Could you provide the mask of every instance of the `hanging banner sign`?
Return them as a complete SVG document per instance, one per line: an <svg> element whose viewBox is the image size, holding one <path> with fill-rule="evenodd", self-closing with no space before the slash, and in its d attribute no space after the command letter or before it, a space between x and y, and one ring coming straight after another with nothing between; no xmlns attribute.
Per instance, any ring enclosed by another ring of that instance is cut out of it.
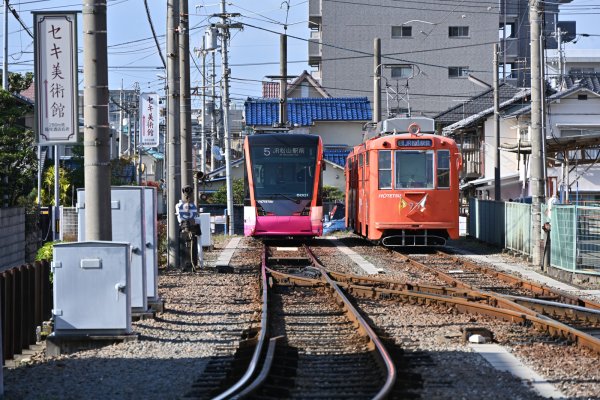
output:
<svg viewBox="0 0 600 400"><path fill-rule="evenodd" d="M139 142L141 146L147 148L159 146L159 98L157 93L141 93L139 100L139 128Z"/></svg>
<svg viewBox="0 0 600 400"><path fill-rule="evenodd" d="M71 143L77 143L78 125L78 118L77 107L78 95L77 40L77 12L34 12L34 29L35 47L34 51L35 63L35 109L38 145L49 145Z"/></svg>

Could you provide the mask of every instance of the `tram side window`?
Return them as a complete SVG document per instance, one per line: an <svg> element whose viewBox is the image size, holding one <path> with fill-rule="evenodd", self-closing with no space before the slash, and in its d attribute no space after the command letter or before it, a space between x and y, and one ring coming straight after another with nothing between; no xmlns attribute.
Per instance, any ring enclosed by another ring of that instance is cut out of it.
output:
<svg viewBox="0 0 600 400"><path fill-rule="evenodd" d="M437 188L450 188L450 152L447 150L438 150L437 153Z"/></svg>
<svg viewBox="0 0 600 400"><path fill-rule="evenodd" d="M378 189L392 189L392 173L391 150L380 150L378 153Z"/></svg>

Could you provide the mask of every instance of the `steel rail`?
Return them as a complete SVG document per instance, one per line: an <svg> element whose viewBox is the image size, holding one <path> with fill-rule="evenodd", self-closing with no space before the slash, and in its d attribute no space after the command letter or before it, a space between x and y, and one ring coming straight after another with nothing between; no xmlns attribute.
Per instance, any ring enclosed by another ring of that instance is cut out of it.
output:
<svg viewBox="0 0 600 400"><path fill-rule="evenodd" d="M600 310L592 309L571 304L561 303L545 300L519 296L503 295L506 298L518 304L527 304L526 307L535 310L546 315L559 315L567 317L583 319L590 322L600 323Z"/></svg>
<svg viewBox="0 0 600 400"><path fill-rule="evenodd" d="M472 301L464 298L418 292L407 290L387 289L343 283L342 285L348 292L358 296L373 297L379 297L392 300L396 299L409 301L413 300L423 302L427 304L436 303L455 306L459 311L485 315L511 322L515 322L525 324L530 323L551 336L565 339L575 343L580 346L586 347L600 354L600 340L586 333L542 315L536 313L532 310L496 295L490 295L490 298L494 298L499 301L496 305ZM484 298L488 293L482 293Z"/></svg>
<svg viewBox="0 0 600 400"><path fill-rule="evenodd" d="M228 399L249 385L251 378L256 372L261 358L263 354L263 350L266 346L268 334L268 286L266 260L266 246L263 246L263 252L261 258L261 264L262 306L261 327L259 337L252 357L247 370L241 378L232 386L224 392L214 398L214 400L219 400Z"/></svg>
<svg viewBox="0 0 600 400"><path fill-rule="evenodd" d="M551 298L561 303L574 305L590 309L600 310L600 303L578 297L533 281L514 276L510 274L492 269L488 267L476 264L470 261L448 253L438 250L436 254L448 257L456 263L467 266L485 274L493 276L507 283L512 284L531 291L541 296L543 300ZM447 278L455 279L445 274L444 274ZM426 266L424 267L431 268Z"/></svg>
<svg viewBox="0 0 600 400"><path fill-rule="evenodd" d="M242 399L258 390L262 386L266 380L269 374L274 360L276 347L278 341L282 339L282 335L271 339L270 339L267 351L263 365L261 370L255 380L250 383L241 391L237 394L232 397L232 399Z"/></svg>
<svg viewBox="0 0 600 400"><path fill-rule="evenodd" d="M336 295L343 303L351 318L355 320L359 326L359 328L370 340L370 344L376 349L380 359L379 361L384 365L387 371L386 376L386 380L383 386L373 398L378 400L387 398L392 392L397 376L396 368L390 356L382 342L366 321L343 293L339 286L328 274L326 270L323 266L317 259L308 246L304 246L306 252L314 266L321 271L322 277L333 290Z"/></svg>

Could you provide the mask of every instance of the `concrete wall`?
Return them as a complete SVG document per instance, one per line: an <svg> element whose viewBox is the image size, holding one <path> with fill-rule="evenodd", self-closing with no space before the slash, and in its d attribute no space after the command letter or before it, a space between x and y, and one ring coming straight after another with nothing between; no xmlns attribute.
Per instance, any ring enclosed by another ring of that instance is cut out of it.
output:
<svg viewBox="0 0 600 400"><path fill-rule="evenodd" d="M23 208L0 208L0 225L3 229L0 229L0 268L8 268L24 264L26 260L25 251L25 212Z"/></svg>
<svg viewBox="0 0 600 400"><path fill-rule="evenodd" d="M372 58L364 55L373 53L373 41L375 37L381 38L381 52L389 57L382 57L382 64L416 65L413 78L409 80L410 106L414 115L422 114L430 116L456 105L456 101L481 92L481 88L474 85L465 78L448 78L448 66L467 67L477 78L492 83L492 43L498 40L499 13L496 6L487 11L473 2L460 5L460 11L452 12L452 6L443 6L436 2L414 3L414 7L406 7L403 2L388 0L369 0L361 2L344 3L321 1L321 41L335 46L322 46L320 75L322 84L333 97L354 96L367 96L372 100L374 70ZM404 24L412 26L412 37L392 38L392 27ZM406 79L391 78L390 68L383 68L383 75L393 89L399 84L400 92L404 91ZM449 37L449 26L469 26L469 37L463 38ZM382 106L385 115L386 101L385 90L382 90ZM400 107L407 107L406 102L401 101ZM396 107L395 101L391 100L389 105ZM413 20L425 21L430 23L417 22ZM311 0L312 4L320 0ZM386 82L384 78L382 88Z"/></svg>

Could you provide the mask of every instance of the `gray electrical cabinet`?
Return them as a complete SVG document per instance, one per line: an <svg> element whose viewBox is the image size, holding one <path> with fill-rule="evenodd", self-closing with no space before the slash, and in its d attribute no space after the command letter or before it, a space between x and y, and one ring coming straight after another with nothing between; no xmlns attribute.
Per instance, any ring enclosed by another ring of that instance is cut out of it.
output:
<svg viewBox="0 0 600 400"><path fill-rule="evenodd" d="M148 301L158 301L158 249L157 226L157 190L153 187L144 187L145 221L145 249L146 255L145 259L146 267L146 286Z"/></svg>
<svg viewBox="0 0 600 400"><path fill-rule="evenodd" d="M55 321L54 330L56 335L67 334L96 334L119 335L131 333L130 253L130 243L117 242L91 241L87 242L59 243L53 247L53 261L51 265L53 276L53 313Z"/></svg>
<svg viewBox="0 0 600 400"><path fill-rule="evenodd" d="M131 306L135 312L144 312L148 311L146 274L145 214L144 200L145 196L144 187L136 186L124 186L120 187L111 187L111 205L112 241L127 242L131 244ZM78 189L77 194L78 229L78 240L81 242L86 240L85 233L85 189Z"/></svg>

